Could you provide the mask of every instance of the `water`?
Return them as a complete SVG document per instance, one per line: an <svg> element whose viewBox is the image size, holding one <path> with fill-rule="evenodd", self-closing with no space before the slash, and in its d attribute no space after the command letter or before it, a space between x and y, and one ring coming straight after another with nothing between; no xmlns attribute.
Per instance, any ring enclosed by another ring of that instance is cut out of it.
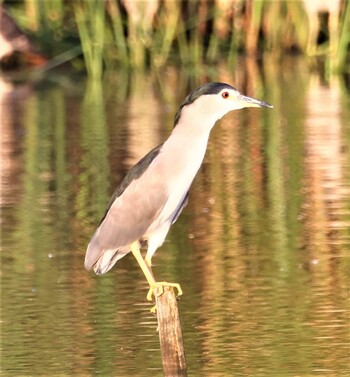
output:
<svg viewBox="0 0 350 377"><path fill-rule="evenodd" d="M224 66L202 73L197 80L170 66L158 75L148 73L129 76L123 71L110 76L102 83L88 83L83 79L56 72L36 81L16 82L1 78L1 123L2 329L2 375L7 376L162 376L156 319L149 311L152 305L146 301L147 283L131 254L123 258L110 273L98 278L82 268L85 249L114 189L129 168L152 147L164 140L171 130L175 110L186 94L200 82L218 80L232 83L244 93L272 103L275 109L247 109L229 114L213 130L204 163L192 187L189 204L154 257L154 273L158 279L179 282L185 292L179 303L189 376L350 376L350 279L350 94L344 78L311 71L301 58L277 63L268 59L260 69L251 61L241 61L234 71Z"/></svg>

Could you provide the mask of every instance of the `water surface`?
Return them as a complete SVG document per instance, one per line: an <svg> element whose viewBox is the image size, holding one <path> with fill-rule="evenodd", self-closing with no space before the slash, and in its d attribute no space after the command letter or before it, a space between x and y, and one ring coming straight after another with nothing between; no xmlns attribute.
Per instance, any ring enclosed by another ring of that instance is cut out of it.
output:
<svg viewBox="0 0 350 377"><path fill-rule="evenodd" d="M210 80L229 82L246 94L273 103L274 109L247 109L228 114L213 130L204 163L192 186L189 204L154 257L154 271L157 279L180 282L185 293L179 302L189 376L350 376L350 315L349 300L350 282L350 93L342 78L311 71L302 59L291 59L281 64L269 59L260 67L249 61L242 61L233 69L222 65L202 73L196 79L170 66L160 74L147 73L128 76L126 72L117 72L98 83L56 72L34 81L17 82L1 77L1 195L2 373L7 376L162 376L156 319L149 311L152 305L146 301L147 283L131 254L123 258L111 272L99 278L83 269L83 260L86 247L115 187L134 163L171 132L174 115L180 102L198 84Z"/></svg>

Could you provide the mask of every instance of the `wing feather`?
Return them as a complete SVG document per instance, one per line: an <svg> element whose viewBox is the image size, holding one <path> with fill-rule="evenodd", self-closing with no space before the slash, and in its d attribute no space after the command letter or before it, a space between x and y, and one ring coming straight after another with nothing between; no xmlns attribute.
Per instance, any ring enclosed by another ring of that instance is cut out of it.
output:
<svg viewBox="0 0 350 377"><path fill-rule="evenodd" d="M85 260L85 268L90 269L97 263L104 252L108 251L114 263L108 268L109 270L118 259L118 249L123 249L123 255L126 255L125 247L138 240L143 236L149 227L158 216L167 200L168 195L166 187L162 182L162 176L155 171L152 167L153 163L160 151L160 146L153 150L147 155L130 171L114 194L105 214L90 243L87 249Z"/></svg>

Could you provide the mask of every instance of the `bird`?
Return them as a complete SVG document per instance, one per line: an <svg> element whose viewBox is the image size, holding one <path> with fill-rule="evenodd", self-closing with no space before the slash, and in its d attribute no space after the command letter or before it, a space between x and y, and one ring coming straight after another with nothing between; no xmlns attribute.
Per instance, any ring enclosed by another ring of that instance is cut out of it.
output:
<svg viewBox="0 0 350 377"><path fill-rule="evenodd" d="M202 85L190 93L181 104L175 115L173 130L167 140L153 149L131 168L113 194L105 212L87 248L84 265L87 270L93 269L98 276L110 270L116 263L120 259L130 252L134 255L150 287L146 298L151 301L155 295L161 295L165 286L176 287L178 296L183 293L179 283L157 282L152 271L152 258L157 249L162 245L172 224L176 221L188 201L190 187L201 165L204 158L210 133L216 122L229 112L249 107L261 107L272 108L273 106L263 101L243 95L239 91L229 84L220 82L210 82ZM147 247L146 257L142 256L140 247Z"/></svg>

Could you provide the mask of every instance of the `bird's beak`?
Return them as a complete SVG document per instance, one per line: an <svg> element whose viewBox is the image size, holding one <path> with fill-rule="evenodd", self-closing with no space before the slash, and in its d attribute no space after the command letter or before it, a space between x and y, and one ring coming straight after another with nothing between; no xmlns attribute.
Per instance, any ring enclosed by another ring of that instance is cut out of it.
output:
<svg viewBox="0 0 350 377"><path fill-rule="evenodd" d="M246 96L242 95L241 94L238 98L242 105L242 107L264 107L273 108L273 106L263 101Z"/></svg>

